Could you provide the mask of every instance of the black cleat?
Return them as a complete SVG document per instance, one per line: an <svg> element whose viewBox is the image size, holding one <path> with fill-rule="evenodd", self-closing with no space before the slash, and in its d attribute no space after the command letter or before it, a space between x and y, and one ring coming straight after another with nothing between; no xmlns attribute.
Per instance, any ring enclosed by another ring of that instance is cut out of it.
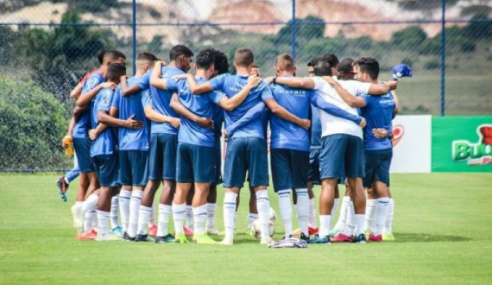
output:
<svg viewBox="0 0 492 285"><path fill-rule="evenodd" d="M136 241L135 238L130 237L127 233L126 231L123 235L123 241Z"/></svg>

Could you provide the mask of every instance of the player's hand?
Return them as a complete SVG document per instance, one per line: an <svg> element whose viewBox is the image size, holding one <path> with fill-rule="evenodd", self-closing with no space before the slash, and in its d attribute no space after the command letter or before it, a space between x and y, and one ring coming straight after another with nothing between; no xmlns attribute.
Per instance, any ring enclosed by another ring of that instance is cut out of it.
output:
<svg viewBox="0 0 492 285"><path fill-rule="evenodd" d="M260 77L256 75L250 75L248 78L248 82L247 84L252 88L254 88L258 86L261 81L261 77Z"/></svg>
<svg viewBox="0 0 492 285"><path fill-rule="evenodd" d="M95 139L96 141L97 135L98 137L97 131L96 129L92 129L90 130L89 131L89 136L90 140L94 141Z"/></svg>
<svg viewBox="0 0 492 285"><path fill-rule="evenodd" d="M116 89L117 85L113 82L103 82L105 83L101 83L101 88L104 89L109 88L113 90Z"/></svg>
<svg viewBox="0 0 492 285"><path fill-rule="evenodd" d="M373 135L377 138L379 139L383 139L387 137L388 137L388 133L386 129L382 128L373 128L372 131Z"/></svg>
<svg viewBox="0 0 492 285"><path fill-rule="evenodd" d="M359 124L360 127L363 128L366 126L366 122L365 118L362 118L361 122Z"/></svg>
<svg viewBox="0 0 492 285"><path fill-rule="evenodd" d="M405 64L400 64L395 66L394 66L392 70L393 78L395 80L397 80L403 77L412 77L412 71L411 67Z"/></svg>
<svg viewBox="0 0 492 285"><path fill-rule="evenodd" d="M172 118L170 123L174 128L178 129L180 126L180 119L176 118Z"/></svg>
<svg viewBox="0 0 492 285"><path fill-rule="evenodd" d="M168 63L162 60L158 60L157 62L156 60L156 65L161 66L167 66L168 64Z"/></svg>
<svg viewBox="0 0 492 285"><path fill-rule="evenodd" d="M309 129L311 125L311 121L308 119L302 119L301 118L300 123L299 125L303 128L305 129Z"/></svg>
<svg viewBox="0 0 492 285"><path fill-rule="evenodd" d="M265 79L263 80L269 84L272 84L275 77L272 76L270 77L263 78Z"/></svg>
<svg viewBox="0 0 492 285"><path fill-rule="evenodd" d="M204 128L210 129L212 128L214 123L213 120L210 119L205 117L200 117L194 122L196 123L200 126Z"/></svg>
<svg viewBox="0 0 492 285"><path fill-rule="evenodd" d="M135 129L139 129L145 124L143 123L145 122L141 121L134 120L135 115L133 113L125 122L125 126L126 128Z"/></svg>

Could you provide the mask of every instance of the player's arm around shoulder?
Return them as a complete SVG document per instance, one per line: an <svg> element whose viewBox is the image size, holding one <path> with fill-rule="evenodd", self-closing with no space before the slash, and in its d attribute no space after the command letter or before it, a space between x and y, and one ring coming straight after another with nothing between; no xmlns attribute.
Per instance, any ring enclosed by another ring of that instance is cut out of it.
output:
<svg viewBox="0 0 492 285"><path fill-rule="evenodd" d="M220 99L219 106L228 111L231 111L238 107L246 98L251 91L251 90L255 88L260 84L261 80L260 76L254 75L250 75L252 76L249 76L247 84L236 94L230 97L230 98L224 95L220 97L223 97Z"/></svg>
<svg viewBox="0 0 492 285"><path fill-rule="evenodd" d="M357 108L365 107L366 105L366 100L359 96L355 96L345 89L343 88L341 84L330 76L326 76L322 78L334 88L337 93L341 98L343 101L347 103L350 107Z"/></svg>
<svg viewBox="0 0 492 285"><path fill-rule="evenodd" d="M150 85L156 88L162 89L163 90L167 90L166 79L162 78L161 79L162 72L162 68L165 64L164 62L160 61L156 61L153 69L151 75L150 81Z"/></svg>
<svg viewBox="0 0 492 285"><path fill-rule="evenodd" d="M315 83L313 79L309 77L304 77L300 78L294 77L266 77L265 81L270 84L278 84L286 86L293 88L310 89L315 89Z"/></svg>

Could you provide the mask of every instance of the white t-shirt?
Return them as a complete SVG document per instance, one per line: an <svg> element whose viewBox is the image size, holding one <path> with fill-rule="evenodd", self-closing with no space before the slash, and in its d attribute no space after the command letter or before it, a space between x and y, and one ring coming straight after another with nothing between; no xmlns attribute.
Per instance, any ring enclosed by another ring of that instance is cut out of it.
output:
<svg viewBox="0 0 492 285"><path fill-rule="evenodd" d="M335 134L347 134L363 138L362 128L353 122L342 118L331 115L318 108L322 129L322 137ZM333 104L341 109L358 116L358 110L349 106L338 94L332 86L320 77L314 77L313 80L315 84L314 90L317 90L319 96L329 103ZM368 94L370 83L366 83L350 80L352 81L337 81L342 87L355 96L358 96L364 94Z"/></svg>

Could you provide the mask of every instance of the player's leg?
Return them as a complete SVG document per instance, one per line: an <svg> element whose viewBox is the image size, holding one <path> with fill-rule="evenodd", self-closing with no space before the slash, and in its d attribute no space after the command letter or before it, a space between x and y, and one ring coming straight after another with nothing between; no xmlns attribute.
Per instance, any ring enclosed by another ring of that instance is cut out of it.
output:
<svg viewBox="0 0 492 285"><path fill-rule="evenodd" d="M366 208L365 214L364 233L368 236L372 231L372 230L374 223L374 218L376 214L376 198L377 198L374 193L374 188L372 184L370 187L365 187L365 192L367 193Z"/></svg>
<svg viewBox="0 0 492 285"><path fill-rule="evenodd" d="M172 205L172 209L175 231L175 237L177 242L182 243L188 242L184 232L184 221L187 208L186 204L193 181L193 175L194 171L193 166L193 151L190 144L182 143L178 143L176 166L177 166L176 173L176 193L175 193Z"/></svg>
<svg viewBox="0 0 492 285"><path fill-rule="evenodd" d="M71 208L73 217L74 225L78 232L83 232L83 222L84 214L82 210L82 206L86 196L88 190L91 183L90 180L89 173L94 172L94 166L92 158L90 156L90 148L91 144L89 140L84 138L73 138L74 149L77 160L79 164L79 169L81 173L79 181L79 186L77 190L76 196L76 200L75 205Z"/></svg>
<svg viewBox="0 0 492 285"><path fill-rule="evenodd" d="M249 199L249 212L247 218L247 226L245 231L248 233L251 233L252 224L258 219L258 212L256 200L256 194L253 186L249 185L250 198Z"/></svg>
<svg viewBox="0 0 492 285"><path fill-rule="evenodd" d="M219 234L219 230L215 227L215 219L217 195L217 186L222 184L222 167L221 148L220 139L216 139L214 150L215 158L215 180L213 184L211 184L209 194L207 198L207 234L211 235L215 235Z"/></svg>
<svg viewBox="0 0 492 285"><path fill-rule="evenodd" d="M341 202L340 211L339 216L337 222L334 227L330 232L330 236L335 236L344 231L346 227L347 223L347 222L351 217L348 215L352 213L347 210L351 207L353 208L353 204L351 198L351 194L350 187L346 184L345 191L345 192ZM342 182L342 179L340 183L345 183L344 178ZM338 184L336 188L339 188Z"/></svg>
<svg viewBox="0 0 492 285"><path fill-rule="evenodd" d="M309 198L309 228L310 234L318 234L318 226L316 218L316 204L314 192L314 186L320 184L319 161L320 149L318 148L310 149L308 180L307 186Z"/></svg>
<svg viewBox="0 0 492 285"><path fill-rule="evenodd" d="M390 208L390 201L388 188L389 180L389 169L391 161L392 153L392 149L388 150L380 151L377 152L378 158L378 165L375 171L374 190L376 198L376 209L375 220L373 229L373 233L369 236L369 240L374 241L382 241L382 234L385 228L386 220L389 214Z"/></svg>
<svg viewBox="0 0 492 285"><path fill-rule="evenodd" d="M363 180L363 185L367 193L364 230L367 237L370 233L372 228L376 207L376 203L373 186L374 181L375 177L375 172L377 168L379 163L378 156L375 152L371 151L365 151L365 158L366 156L365 165L365 176Z"/></svg>
<svg viewBox="0 0 492 285"><path fill-rule="evenodd" d="M190 191L188 191L188 194L186 198L186 221L185 234L186 234L190 233L192 236L194 227L194 221L193 208L192 203L195 192L194 184L192 182Z"/></svg>
<svg viewBox="0 0 492 285"><path fill-rule="evenodd" d="M308 183L309 157L309 152L305 151L290 150L291 163L290 164L290 172L292 179L292 186L295 190L297 199L296 209L301 231L301 238L308 242L309 238L309 228L308 230L310 209L308 189L305 187Z"/></svg>
<svg viewBox="0 0 492 285"><path fill-rule="evenodd" d="M271 149L271 164L272 178L275 192L278 194L278 205L284 229L284 238L288 238L292 236L292 216L291 193L293 187L293 183L291 169L291 157L290 150L286 149Z"/></svg>
<svg viewBox="0 0 492 285"><path fill-rule="evenodd" d="M388 184L388 193L390 200L389 205L389 209L385 224L385 228L383 232L383 241L393 241L396 239L395 238L392 232L392 228L394 213L394 201L392 197L391 191Z"/></svg>

